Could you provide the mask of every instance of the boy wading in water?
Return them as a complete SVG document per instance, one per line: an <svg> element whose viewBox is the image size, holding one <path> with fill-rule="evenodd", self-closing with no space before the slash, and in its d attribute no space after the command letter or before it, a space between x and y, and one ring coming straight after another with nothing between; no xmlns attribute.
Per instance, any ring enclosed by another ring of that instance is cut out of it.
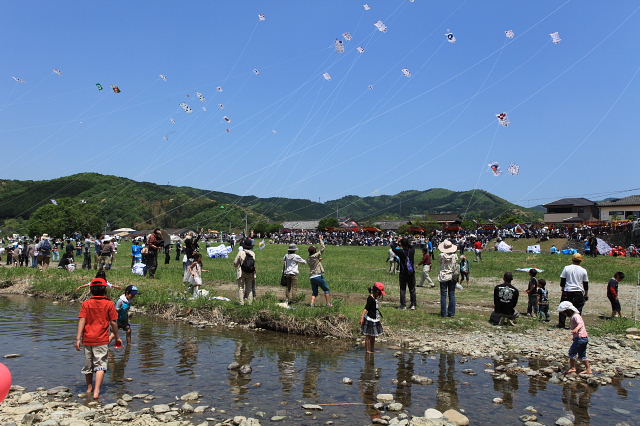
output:
<svg viewBox="0 0 640 426"><path fill-rule="evenodd" d="M586 374L592 374L591 366L586 354L588 342L588 334L583 320L577 308L570 301L562 301L558 307L558 312L563 313L566 317L570 318L570 327L573 338L573 342L568 353L570 360L570 369L565 373L576 373L577 359L579 359L584 362Z"/></svg>
<svg viewBox="0 0 640 426"><path fill-rule="evenodd" d="M122 341L118 336L118 328L117 323L118 315L114 303L106 297L107 281L101 278L96 278L91 282L90 287L92 298L83 302L79 316L75 346L78 352L83 345L85 358L84 365L82 372L85 376L87 387L87 394L92 393L95 400L100 397L100 390L107 367L108 345L112 337L116 339L117 345L122 345Z"/></svg>
<svg viewBox="0 0 640 426"><path fill-rule="evenodd" d="M373 354L374 352L375 338L383 333L383 329L381 323L381 313L379 309L379 304L378 300L381 296L386 295L384 283L376 282L369 290L369 295L364 309L361 316L360 323L362 327L362 332L365 337L366 354Z"/></svg>

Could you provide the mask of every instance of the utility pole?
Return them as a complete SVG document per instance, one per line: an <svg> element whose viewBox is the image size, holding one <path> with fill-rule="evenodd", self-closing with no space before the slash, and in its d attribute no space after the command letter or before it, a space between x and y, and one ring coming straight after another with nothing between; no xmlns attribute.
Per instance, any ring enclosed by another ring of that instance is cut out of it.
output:
<svg viewBox="0 0 640 426"><path fill-rule="evenodd" d="M336 219L339 219L338 209L338 205L336 205Z"/></svg>
<svg viewBox="0 0 640 426"><path fill-rule="evenodd" d="M244 234L246 238L248 235L248 214L245 210L245 229Z"/></svg>

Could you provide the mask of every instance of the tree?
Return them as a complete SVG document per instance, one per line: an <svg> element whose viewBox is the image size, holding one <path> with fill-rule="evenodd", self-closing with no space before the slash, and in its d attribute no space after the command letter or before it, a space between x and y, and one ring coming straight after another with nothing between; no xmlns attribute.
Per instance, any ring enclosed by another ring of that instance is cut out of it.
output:
<svg viewBox="0 0 640 426"><path fill-rule="evenodd" d="M327 228L334 227L339 227L339 222L337 218L333 217L326 217L328 218L324 218L319 221L318 230L323 230Z"/></svg>
<svg viewBox="0 0 640 426"><path fill-rule="evenodd" d="M77 231L84 233L88 232L97 234L102 231L106 223L100 208L92 204L83 204L75 200L69 199L59 199L58 205L50 204L45 205L37 209L31 216L27 224L27 228L30 235L39 235L47 233L53 237L61 237L64 235L70 235Z"/></svg>
<svg viewBox="0 0 640 426"><path fill-rule="evenodd" d="M17 234L24 235L27 231L27 223L23 218L19 217L17 218L6 219L2 225L0 225L0 236L9 236L15 233Z"/></svg>

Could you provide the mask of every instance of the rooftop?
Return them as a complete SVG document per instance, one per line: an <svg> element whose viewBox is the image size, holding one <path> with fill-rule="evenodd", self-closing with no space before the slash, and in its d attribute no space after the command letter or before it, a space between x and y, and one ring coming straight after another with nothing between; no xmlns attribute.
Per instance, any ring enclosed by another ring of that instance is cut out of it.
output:
<svg viewBox="0 0 640 426"><path fill-rule="evenodd" d="M634 195L626 197L616 200L596 203L600 207L605 207L628 206L636 206L640 205L640 195Z"/></svg>
<svg viewBox="0 0 640 426"><path fill-rule="evenodd" d="M583 198L564 198L550 203L544 204L544 207L573 206L579 207L588 206L594 206L597 204L589 199Z"/></svg>

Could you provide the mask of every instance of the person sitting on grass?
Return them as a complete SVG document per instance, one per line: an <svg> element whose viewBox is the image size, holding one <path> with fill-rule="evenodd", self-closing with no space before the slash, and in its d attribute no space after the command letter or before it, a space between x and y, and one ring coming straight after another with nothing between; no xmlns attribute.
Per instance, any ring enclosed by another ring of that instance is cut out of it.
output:
<svg viewBox="0 0 640 426"><path fill-rule="evenodd" d="M616 272L613 277L608 283L607 288L607 297L611 303L612 311L612 318L621 317L621 306L618 297L618 284L625 279L625 275L623 272Z"/></svg>
<svg viewBox="0 0 640 426"><path fill-rule="evenodd" d="M586 327L582 318L577 308L570 301L562 301L558 307L558 312L562 312L566 317L570 318L570 328L572 333L573 341L568 353L570 360L570 369L565 373L577 373L577 358L584 362L585 368L584 374L592 374L590 363L587 357L588 335Z"/></svg>
<svg viewBox="0 0 640 426"><path fill-rule="evenodd" d="M494 287L494 312L491 314L490 321L493 325L502 325L504 322L507 325L515 325L515 322L519 315L515 308L517 305L519 294L519 290L512 285L513 275L511 272L505 272L503 276L504 282Z"/></svg>
<svg viewBox="0 0 640 426"><path fill-rule="evenodd" d="M131 337L132 333L130 324L129 323L129 311L135 296L140 293L137 287L133 285L130 285L126 287L124 292L117 301L115 306L118 313L118 318L117 322L118 328L124 330L126 333L126 337L127 347L131 342Z"/></svg>
<svg viewBox="0 0 640 426"><path fill-rule="evenodd" d="M381 320L382 316L379 307L378 299L386 294L384 283L376 282L373 286L369 288L369 295L367 299L366 304L361 316L360 321L362 332L365 337L365 346L367 354L373 354L374 352L375 338L383 333L383 328L381 324Z"/></svg>

